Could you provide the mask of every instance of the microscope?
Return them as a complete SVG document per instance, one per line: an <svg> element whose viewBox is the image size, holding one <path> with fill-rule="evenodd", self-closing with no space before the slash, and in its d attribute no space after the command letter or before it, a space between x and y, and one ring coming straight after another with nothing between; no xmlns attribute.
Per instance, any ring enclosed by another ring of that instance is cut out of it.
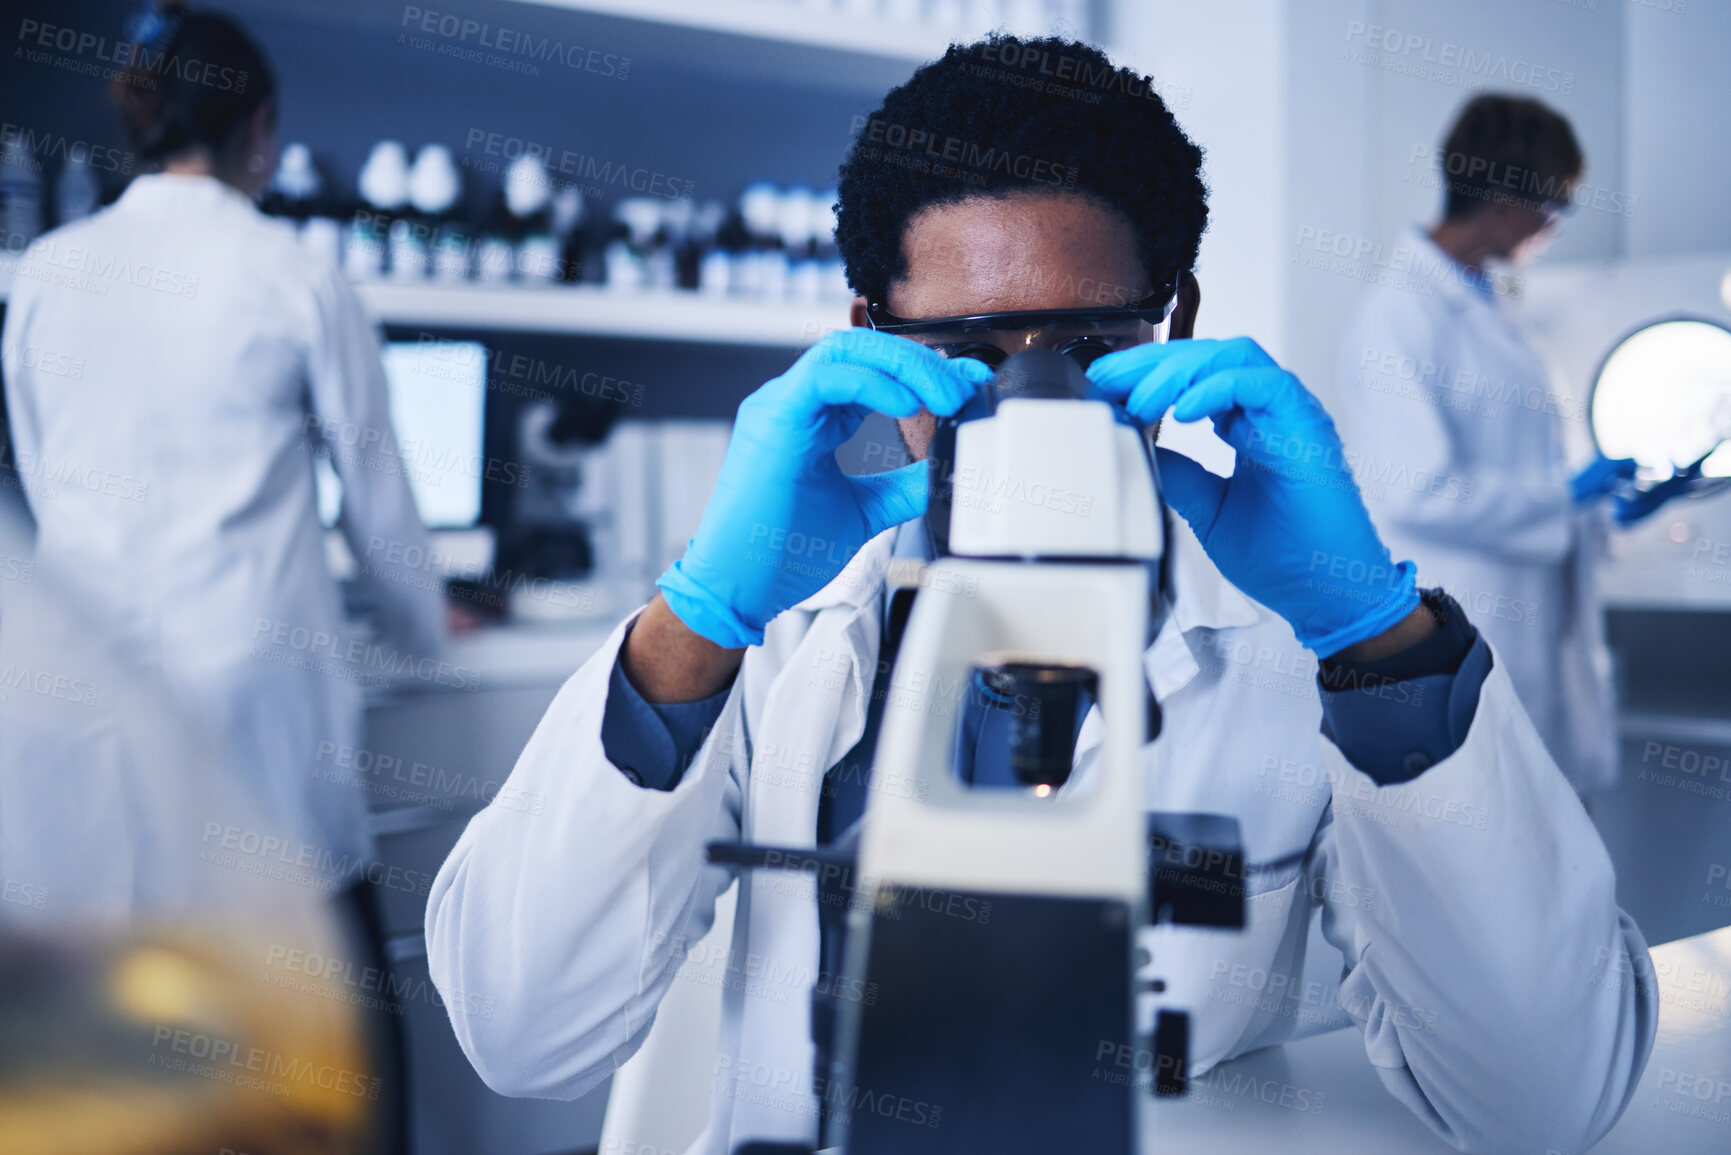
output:
<svg viewBox="0 0 1731 1155"><path fill-rule="evenodd" d="M1092 386L1075 360L1038 348L1014 354L954 418L941 419L930 450L931 494L926 517L936 561L890 576L894 589L879 678L922 693L891 693L884 704L872 775L910 788L869 790L864 816L843 843L809 852L712 843L712 862L818 870L822 901L843 881L842 973L831 992L872 991L871 1000L813 994L813 1035L829 1067L816 1073L825 1145L851 1155L1134 1153L1147 1096L1184 1093L1189 1031L1186 1012L1160 1006L1163 984L1145 932L1159 922L1242 929L1244 860L1236 818L1203 814L1151 814L1145 809L1141 749L1159 733L1160 717L1141 657L1165 618L1166 517L1149 436ZM983 786L958 769L969 710L980 710L984 708L1001 711L1012 781ZM939 1122L915 1127L881 1102L921 1104ZM1090 713L1099 744L1075 766L1076 736ZM792 1149L749 1143L735 1155L767 1155Z"/></svg>

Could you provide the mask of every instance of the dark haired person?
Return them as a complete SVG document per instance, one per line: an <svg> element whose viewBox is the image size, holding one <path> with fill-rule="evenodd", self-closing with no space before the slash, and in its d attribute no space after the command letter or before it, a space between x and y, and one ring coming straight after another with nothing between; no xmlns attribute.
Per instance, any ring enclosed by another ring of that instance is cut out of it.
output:
<svg viewBox="0 0 1731 1155"><path fill-rule="evenodd" d="M1201 292L1191 271L1207 216L1199 153L1148 86L1082 44L1000 38L952 49L885 97L841 170L838 238L856 298L853 329L828 336L741 404L723 471L686 556L661 579L661 593L564 686L515 767L510 783L547 800L532 823L495 806L475 817L434 883L426 922L432 973L447 998L469 991L494 1001L492 1017L454 1016L459 1041L485 1080L507 1094L577 1097L637 1051L730 876L703 863L711 838L806 846L833 839L862 811L885 615L884 571L891 557L926 557L924 457L936 414L952 413L1010 350L1093 342L1089 376L1143 423L1211 417L1240 456L1230 480L1162 449L1160 470L1173 509L1172 616L1144 659L1164 730L1144 751L1149 807L1237 814L1257 868L1249 872L1250 926L1242 936L1173 929L1162 957L1177 997L1195 1011L1191 1052L1197 1068L1325 1026L1355 1024L1387 1089L1457 1147L1477 1151L1583 1150L1610 1126L1633 1091L1655 1028L1650 991L1593 979L1595 963L1647 966L1640 932L1615 906L1613 872L1596 834L1523 714L1491 649L1447 596L1417 590L1411 563L1394 565L1371 525L1321 405L1251 341L1190 341ZM711 1123L692 1150L723 1154L749 1138L819 1144L836 1102L818 1097L807 986L835 973L811 890L761 873L740 880L713 1077ZM867 477L843 477L832 455L871 409L895 417L913 465ZM941 332L901 338L873 327L983 313L1015 314L967 355ZM1099 102L1028 83L1054 58L1087 61ZM1049 311L1100 306L1102 294L1125 311L1079 333ZM824 540L816 557L765 542ZM1317 918L1330 948L1306 951ZM1244 974L1279 977L1252 993ZM1311 467L1286 467L1290 447Z"/></svg>
<svg viewBox="0 0 1731 1155"><path fill-rule="evenodd" d="M377 539L425 548L425 537L394 444L376 332L336 268L306 252L287 225L265 218L254 205L275 167L276 82L264 52L228 17L173 6L151 13L139 51L112 88L143 171L110 208L40 238L24 256L13 282L4 328L6 402L23 486L37 529L34 581L13 591L0 641L5 668L47 671L88 698L0 693L0 873L47 887L55 917L158 918L195 913L228 868L194 857L201 847L160 846L149 821L160 769L129 720L137 678L168 700L221 766L241 775L290 845L276 856L241 856L236 868L289 869L364 910L364 872L376 859L365 823L365 797L351 770L319 752L356 746L362 717L358 671L336 656L344 618L316 511L311 430L353 430L333 461L344 487L342 527L357 558ZM442 644L444 606L413 573L376 583L391 644L419 659ZM56 602L66 613L32 612L27 597ZM219 840L202 849L219 858L229 849Z"/></svg>
<svg viewBox="0 0 1731 1155"><path fill-rule="evenodd" d="M1617 781L1615 711L1594 574L1607 519L1627 525L1651 514L1679 485L1665 484L1643 497L1615 492L1618 481L1633 476L1634 462L1597 460L1572 473L1565 458L1564 428L1587 420L1586 407L1558 385L1503 303L1504 268L1522 265L1545 247L1571 203L1584 169L1584 156L1568 120L1536 100L1481 93L1462 107L1437 157L1445 196L1440 222L1408 238L1418 288L1383 285L1366 297L1346 332L1341 349L1342 423L1348 445L1375 465L1403 470L1410 483L1388 485L1376 509L1376 522L1393 549L1416 560L1426 576L1461 601L1492 645L1552 757L1576 790L1588 795Z"/></svg>

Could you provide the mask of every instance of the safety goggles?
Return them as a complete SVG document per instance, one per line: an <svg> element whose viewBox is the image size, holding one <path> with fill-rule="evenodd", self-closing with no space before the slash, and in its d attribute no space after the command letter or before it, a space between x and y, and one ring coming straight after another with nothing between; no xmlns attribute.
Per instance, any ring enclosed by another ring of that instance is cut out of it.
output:
<svg viewBox="0 0 1731 1155"><path fill-rule="evenodd" d="M1125 307L1014 311L923 319L906 319L891 313L881 300L867 300L868 323L877 331L908 337L931 348L947 358L972 357L995 369L1013 353L1030 348L1050 348L1076 361L1084 370L1101 355L1152 341L1165 342L1178 297L1176 276L1171 285L1160 288L1140 301Z"/></svg>
<svg viewBox="0 0 1731 1155"><path fill-rule="evenodd" d="M1545 222L1543 228L1548 229L1555 229L1560 225L1564 218L1572 214L1576 207L1572 199L1562 201L1547 201L1542 209Z"/></svg>

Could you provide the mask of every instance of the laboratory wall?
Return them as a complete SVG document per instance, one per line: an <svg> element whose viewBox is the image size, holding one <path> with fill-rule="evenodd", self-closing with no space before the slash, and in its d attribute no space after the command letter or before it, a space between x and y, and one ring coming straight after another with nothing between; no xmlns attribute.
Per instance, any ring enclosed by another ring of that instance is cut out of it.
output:
<svg viewBox="0 0 1731 1155"><path fill-rule="evenodd" d="M1110 47L1115 59L1151 74L1180 125L1205 150L1210 216L1196 272L1204 295L1197 331L1201 337L1252 334L1279 358L1286 351L1286 287L1283 276L1284 190L1289 187L1290 148L1281 115L1289 91L1285 47L1291 17L1286 0L1227 0L1204 6L1168 0L1126 2L1115 5L1109 27Z"/></svg>
<svg viewBox="0 0 1731 1155"><path fill-rule="evenodd" d="M1400 284L1410 228L1437 220L1442 202L1436 156L1453 114L1477 90L1503 91L1538 98L1570 118L1589 162L1585 182L1608 195L1574 212L1548 260L1610 256L1622 251L1627 218L1619 209L1627 203L1624 156L1623 3L1581 7L1558 3L1473 0L1441 5L1412 0L1318 0L1290 4L1289 86L1283 124L1292 160L1285 221L1291 366L1327 400L1335 399L1339 333L1359 300L1376 284Z"/></svg>
<svg viewBox="0 0 1731 1155"><path fill-rule="evenodd" d="M1726 210L1731 182L1731 71L1726 68L1731 48L1731 4L1670 0L1658 3L1604 5L1623 8L1625 43L1627 188L1639 201L1639 210L1627 219L1626 254L1632 257L1681 253L1701 249L1731 249L1731 213Z"/></svg>
<svg viewBox="0 0 1731 1155"><path fill-rule="evenodd" d="M1207 150L1211 219L1198 270L1204 293L1200 335L1252 335L1327 400L1335 398L1339 333L1366 290L1398 276L1408 229L1435 220L1442 204L1435 155L1451 116L1479 89L1527 94L1551 104L1571 119L1589 160L1587 199L1547 258L1557 262L1623 254L1636 221L1667 215L1625 177L1629 149L1641 149L1655 171L1672 172L1670 156L1688 144L1650 127L1652 102L1624 77L1644 60L1671 61L1667 37L1701 34L1651 29L1652 15L1624 2L1574 5L1547 0L1469 0L1443 5L1414 0L1235 0L1205 6L1125 0L1114 7L1110 27L1114 52L1152 72L1187 131ZM1668 67L1672 107L1708 107L1718 80ZM1724 150L1696 150L1695 171L1725 162ZM1698 197L1714 186L1703 170L1701 181L1678 181Z"/></svg>

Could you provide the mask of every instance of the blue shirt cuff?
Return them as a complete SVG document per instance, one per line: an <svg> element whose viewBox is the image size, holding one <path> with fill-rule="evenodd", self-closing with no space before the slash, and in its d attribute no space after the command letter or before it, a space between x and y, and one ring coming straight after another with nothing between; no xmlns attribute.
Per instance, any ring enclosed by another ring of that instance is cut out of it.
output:
<svg viewBox="0 0 1731 1155"><path fill-rule="evenodd" d="M670 792L677 785L719 717L731 691L731 685L712 696L692 702L657 704L647 702L630 682L617 659L610 675L609 691L602 722L602 741L605 755L630 781L647 788Z"/></svg>
<svg viewBox="0 0 1731 1155"><path fill-rule="evenodd" d="M1397 657L1355 669L1335 667L1318 678L1323 714L1322 729L1353 765L1382 786L1408 782L1458 750L1470 729L1482 686L1493 664L1488 644L1465 623L1464 616L1450 599L1447 608L1457 615L1456 628L1465 628L1466 653L1437 670L1435 662L1443 648L1460 650L1438 634L1436 644L1420 646L1437 653Z"/></svg>

